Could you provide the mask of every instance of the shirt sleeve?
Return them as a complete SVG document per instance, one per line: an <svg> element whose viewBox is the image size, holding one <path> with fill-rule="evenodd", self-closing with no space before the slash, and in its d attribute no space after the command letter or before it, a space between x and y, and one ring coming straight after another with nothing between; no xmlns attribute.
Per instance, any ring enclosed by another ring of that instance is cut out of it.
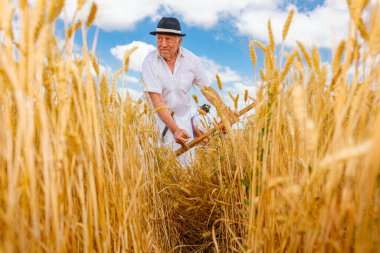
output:
<svg viewBox="0 0 380 253"><path fill-rule="evenodd" d="M161 84L157 75L157 71L154 71L154 67L149 59L145 59L145 60L142 67L142 83L143 91L146 92L151 92L162 93L162 88Z"/></svg>
<svg viewBox="0 0 380 253"><path fill-rule="evenodd" d="M207 75L206 71L199 58L197 57L196 56L195 69L195 78L193 84L193 85L195 88L204 89L202 88L207 87L211 84L209 84L209 79Z"/></svg>

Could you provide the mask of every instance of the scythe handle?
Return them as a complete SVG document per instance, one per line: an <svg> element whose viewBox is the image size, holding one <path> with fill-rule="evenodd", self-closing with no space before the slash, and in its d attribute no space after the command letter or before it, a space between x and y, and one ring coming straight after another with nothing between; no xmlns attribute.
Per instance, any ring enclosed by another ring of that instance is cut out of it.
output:
<svg viewBox="0 0 380 253"><path fill-rule="evenodd" d="M181 155L198 144L205 139L211 135L215 132L222 129L223 127L223 125L221 124L216 125L216 126L205 133L197 137L190 142L186 144L182 145L182 147L175 151L177 157ZM239 117L246 113L255 107L255 102L253 102L246 107L239 111L238 114Z"/></svg>

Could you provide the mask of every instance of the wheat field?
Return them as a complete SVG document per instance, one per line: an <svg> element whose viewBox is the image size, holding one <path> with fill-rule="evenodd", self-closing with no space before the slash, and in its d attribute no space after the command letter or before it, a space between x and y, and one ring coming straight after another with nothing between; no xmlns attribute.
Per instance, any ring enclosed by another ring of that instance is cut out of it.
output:
<svg viewBox="0 0 380 253"><path fill-rule="evenodd" d="M193 166L184 169L179 165L173 150L158 145L159 134L154 131L153 112L149 106L117 91L117 79L128 70L129 58L134 49L126 53L124 63L111 79L100 70L98 60L86 43L87 31L95 19L97 8L94 4L88 17L67 27L65 42L61 46L54 33L54 24L64 5L64 1L37 0L33 8L24 0L15 5L12 0L1 0L0 8L0 252L380 252L380 14L378 5L369 9L365 0L347 0L350 11L349 36L333 51L331 62L322 62L317 45L309 49L298 40L298 47L290 52L276 48L270 20L268 24L269 45L254 40L246 47L252 58L253 68L257 68L256 51L261 50L265 55L264 68L260 70L260 82L254 99L245 94L242 103L247 105L255 101L255 112L244 118L244 127L213 135L204 149L198 149ZM82 36L84 43L80 55L73 52L73 36ZM286 39L295 12L291 11L283 28L282 41ZM368 22L363 20L363 11L369 12ZM77 12L85 1L79 1ZM237 95L233 104L240 102Z"/></svg>

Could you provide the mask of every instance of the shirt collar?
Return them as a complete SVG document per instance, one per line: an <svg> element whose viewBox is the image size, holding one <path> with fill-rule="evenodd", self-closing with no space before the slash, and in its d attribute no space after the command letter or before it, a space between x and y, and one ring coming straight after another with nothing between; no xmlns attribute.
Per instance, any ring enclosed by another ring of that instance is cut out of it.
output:
<svg viewBox="0 0 380 253"><path fill-rule="evenodd" d="M183 56L181 57L185 57L185 55L182 49L182 47L179 47L179 51L178 55Z"/></svg>

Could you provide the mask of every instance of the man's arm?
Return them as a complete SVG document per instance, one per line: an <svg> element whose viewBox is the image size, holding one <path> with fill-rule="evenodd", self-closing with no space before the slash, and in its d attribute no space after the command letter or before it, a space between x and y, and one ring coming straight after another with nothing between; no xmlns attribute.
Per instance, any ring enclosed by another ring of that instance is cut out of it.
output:
<svg viewBox="0 0 380 253"><path fill-rule="evenodd" d="M178 126L170 114L169 110L166 107L165 109L159 110L158 109L157 113L160 118L166 125L171 132L172 132L176 142L180 144L183 144L187 142L190 137L189 133L185 130L178 127ZM166 106L163 98L161 94L160 93L152 92L148 92L155 109L156 109L160 107L164 108Z"/></svg>

